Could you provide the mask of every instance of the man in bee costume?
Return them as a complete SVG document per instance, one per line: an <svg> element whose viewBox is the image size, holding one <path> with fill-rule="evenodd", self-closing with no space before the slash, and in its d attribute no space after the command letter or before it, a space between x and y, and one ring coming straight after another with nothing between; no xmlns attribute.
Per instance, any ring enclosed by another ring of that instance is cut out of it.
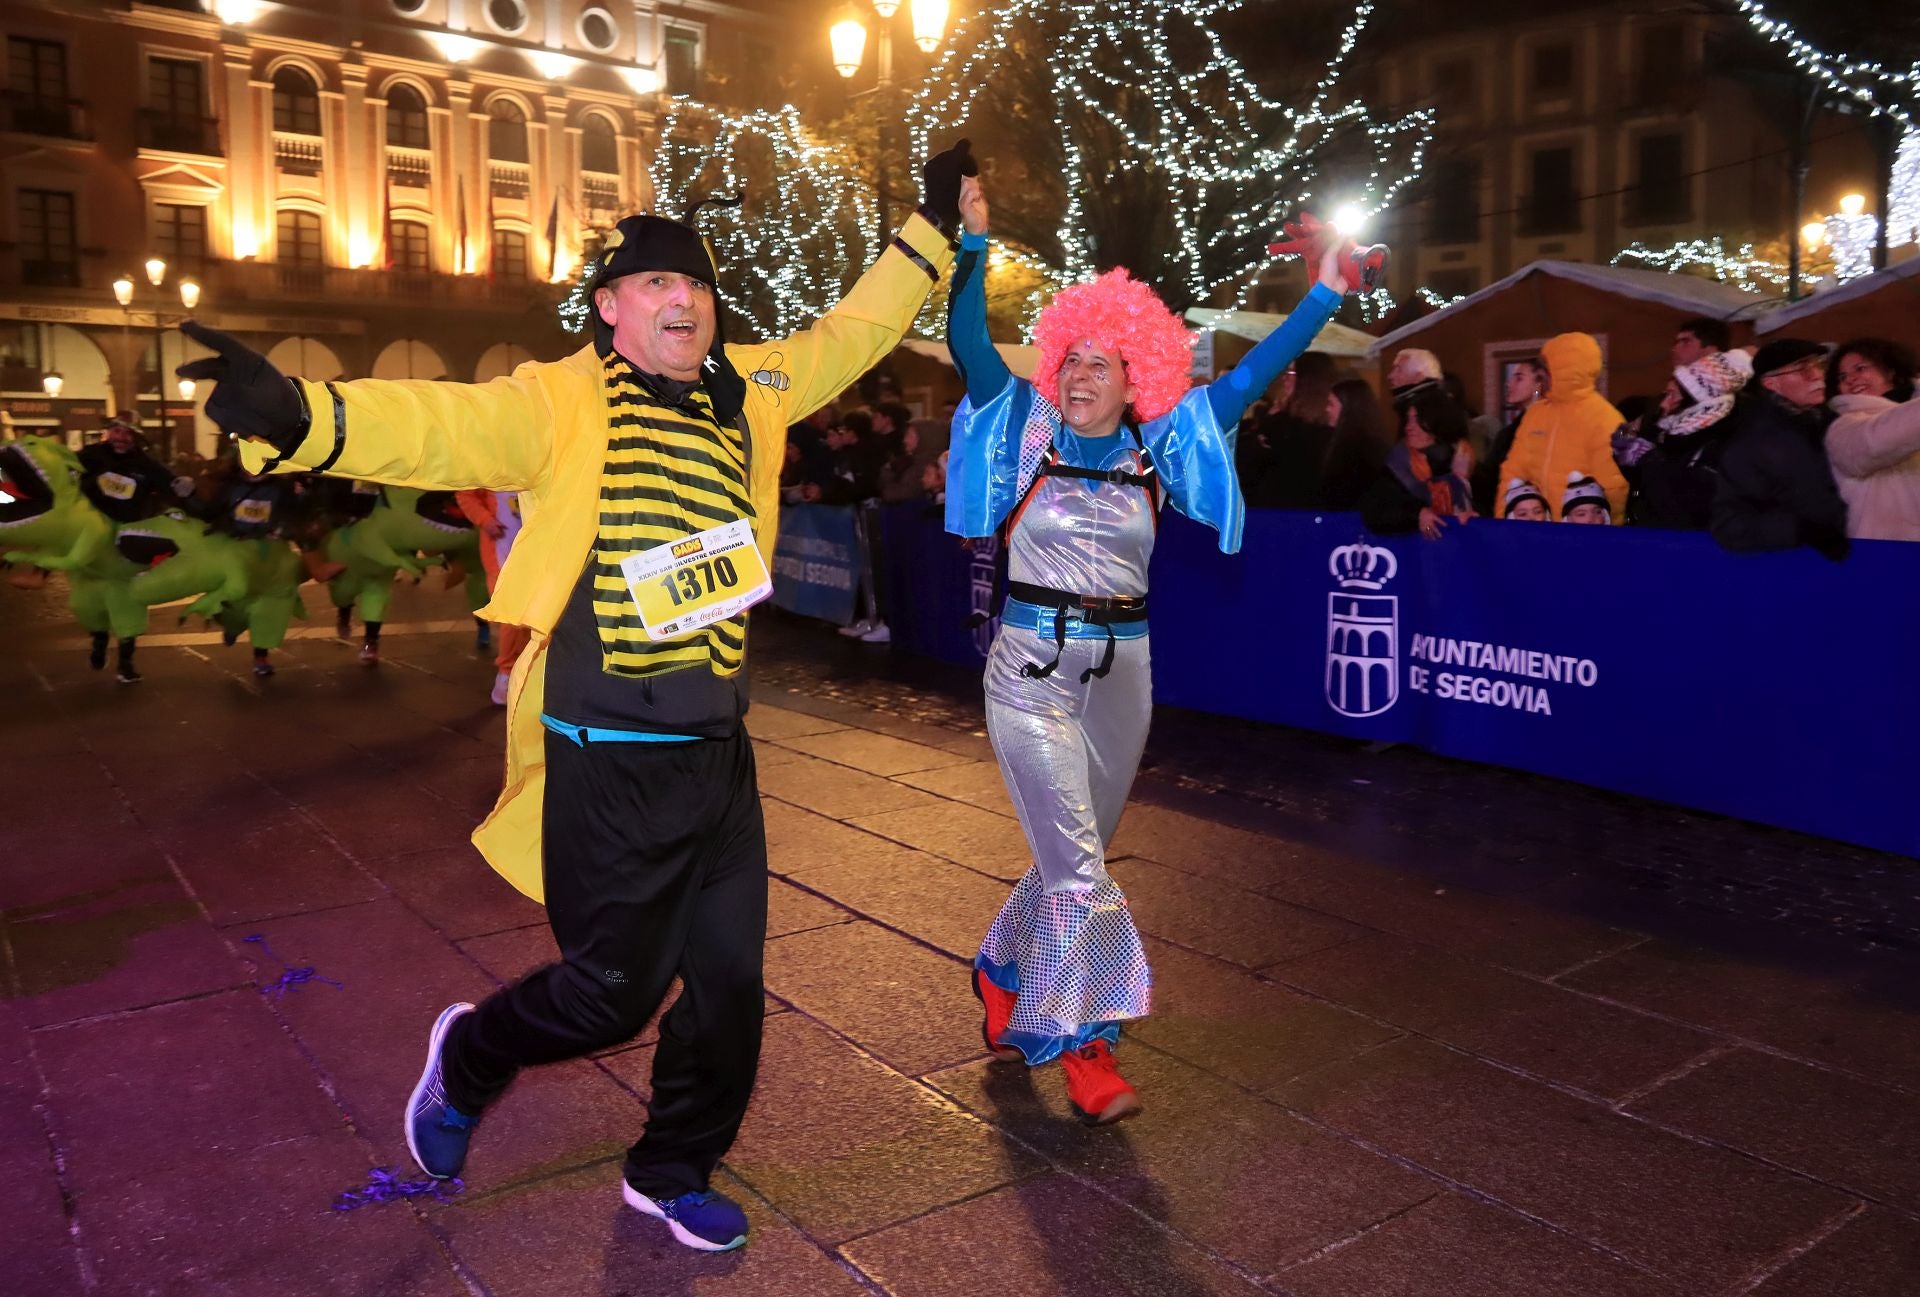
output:
<svg viewBox="0 0 1920 1297"><path fill-rule="evenodd" d="M506 788L473 839L494 869L546 907L562 958L476 1006L453 1004L433 1024L424 1069L404 1115L410 1151L431 1177L457 1175L480 1117L522 1067L577 1058L635 1037L678 976L683 992L662 1021L645 1133L626 1155L623 1198L694 1249L725 1250L745 1243L745 1214L709 1187L709 1175L735 1138L753 1087L761 1038L768 859L747 732L746 608L768 592L786 428L831 399L898 344L953 254L961 176L974 170L965 141L925 164L924 204L844 299L808 331L767 343L728 346L720 336L715 261L692 227L653 215L627 217L613 231L592 280L595 343L556 363L530 363L485 385L366 380L326 383L289 380L235 339L189 322L182 329L217 353L179 372L217 382L207 414L242 439L246 462L432 489L519 491L531 507L484 616L529 627L534 638L510 675ZM763 393L747 400L748 374Z"/></svg>

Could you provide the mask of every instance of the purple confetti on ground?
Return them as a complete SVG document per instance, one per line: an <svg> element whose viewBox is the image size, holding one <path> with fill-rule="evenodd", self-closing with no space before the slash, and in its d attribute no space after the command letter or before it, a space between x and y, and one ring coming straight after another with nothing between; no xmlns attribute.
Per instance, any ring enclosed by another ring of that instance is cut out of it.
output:
<svg viewBox="0 0 1920 1297"><path fill-rule="evenodd" d="M422 1179L404 1182L384 1167L370 1170L366 1186L344 1191L335 1198L333 1209L342 1212L354 1210L362 1206L421 1197L430 1197L437 1201L445 1202L462 1192L465 1184L457 1177L446 1180Z"/></svg>
<svg viewBox="0 0 1920 1297"><path fill-rule="evenodd" d="M284 970L278 978L260 988L262 993L277 998L283 998L287 992L311 981L319 981L338 989L344 989L342 982L320 975L313 966L291 966L269 946L263 934L252 934L243 938L243 942L258 944L264 952L281 964Z"/></svg>

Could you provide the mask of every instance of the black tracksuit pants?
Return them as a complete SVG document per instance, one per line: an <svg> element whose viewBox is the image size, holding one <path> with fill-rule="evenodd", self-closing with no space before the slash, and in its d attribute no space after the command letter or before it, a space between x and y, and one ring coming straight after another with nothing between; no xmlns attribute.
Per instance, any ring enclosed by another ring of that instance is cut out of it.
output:
<svg viewBox="0 0 1920 1297"><path fill-rule="evenodd" d="M667 743L585 743L547 732L542 866L548 915L562 958L493 996L454 1025L442 1059L447 1095L456 1109L477 1114L504 1090L520 1067L572 1059L630 1040L644 1027L677 975L683 992L661 1022L645 1132L627 1155L625 1178L638 1191L660 1199L707 1188L709 1176L737 1135L754 1084L764 1017L762 974L768 886L766 846L751 743L743 730L730 739Z"/></svg>

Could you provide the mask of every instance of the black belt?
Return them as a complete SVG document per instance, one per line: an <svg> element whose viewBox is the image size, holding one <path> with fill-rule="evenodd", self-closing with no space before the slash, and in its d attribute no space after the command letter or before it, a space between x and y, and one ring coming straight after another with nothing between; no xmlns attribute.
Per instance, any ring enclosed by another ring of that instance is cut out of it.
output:
<svg viewBox="0 0 1920 1297"><path fill-rule="evenodd" d="M1057 668L1064 650L1067 613L1075 611L1083 622L1106 628L1106 642L1100 663L1083 672L1080 679L1083 684L1094 678L1103 678L1109 673L1114 659L1116 642L1112 626L1146 621L1148 614L1146 598L1129 596L1100 597L1056 590L1046 587L1011 580L1006 584L1009 597L1031 605L1054 608L1054 640L1057 652L1047 664L1028 663L1022 666L1021 675L1043 680Z"/></svg>

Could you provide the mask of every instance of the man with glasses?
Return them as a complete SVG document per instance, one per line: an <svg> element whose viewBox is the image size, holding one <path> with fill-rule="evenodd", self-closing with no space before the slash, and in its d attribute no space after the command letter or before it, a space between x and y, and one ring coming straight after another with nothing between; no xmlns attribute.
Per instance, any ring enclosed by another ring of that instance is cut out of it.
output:
<svg viewBox="0 0 1920 1297"><path fill-rule="evenodd" d="M1729 420L1733 425L1720 465L1721 480L1715 493L1711 531L1727 549L1742 551L1786 549L1806 543L1833 560L1846 557L1846 509L1834 484L1823 449L1824 430L1831 417L1826 408L1825 369L1826 349L1819 343L1794 337L1772 340L1754 354L1754 375Z"/></svg>

